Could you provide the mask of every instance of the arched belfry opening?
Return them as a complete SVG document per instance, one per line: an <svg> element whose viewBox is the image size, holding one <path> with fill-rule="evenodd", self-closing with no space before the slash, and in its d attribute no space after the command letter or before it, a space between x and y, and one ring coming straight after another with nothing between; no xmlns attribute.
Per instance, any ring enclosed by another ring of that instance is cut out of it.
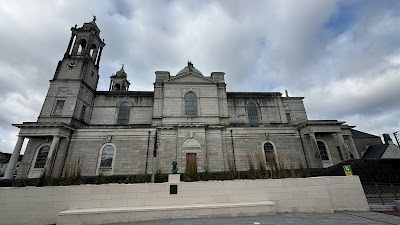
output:
<svg viewBox="0 0 400 225"><path fill-rule="evenodd" d="M75 49L77 50L73 50L73 54L76 55L84 55L86 47L86 41L85 39L82 39L78 40L75 44L74 49Z"/></svg>
<svg viewBox="0 0 400 225"><path fill-rule="evenodd" d="M102 50L105 45L104 40L99 37L100 31L96 23L96 17L94 16L93 20L84 24L82 27L78 28L76 24L71 30L72 31L70 41L66 52L63 58L87 58L91 60L96 66L99 66L101 55Z"/></svg>

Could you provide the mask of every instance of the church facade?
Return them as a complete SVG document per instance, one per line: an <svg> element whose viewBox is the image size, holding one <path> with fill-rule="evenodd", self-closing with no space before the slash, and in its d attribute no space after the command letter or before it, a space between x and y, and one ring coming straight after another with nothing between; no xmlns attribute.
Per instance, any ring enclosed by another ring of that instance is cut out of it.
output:
<svg viewBox="0 0 400 225"><path fill-rule="evenodd" d="M151 174L153 162L162 173L171 173L172 162L176 161L180 173L185 172L188 158L195 159L198 172L227 170L228 162L233 162L235 169L239 171L248 170L248 155L262 154L268 167L270 163L267 155L272 155L282 161L287 169L293 162L296 168L301 162L306 168L327 167L347 159L359 157L350 132L351 128L342 121L332 120L308 120L302 97L287 97L278 92L227 92L224 72L213 72L208 76L202 74L191 62L175 75L165 71L155 71L154 91L129 91L129 82L124 67L110 77L109 91L97 91L100 60L105 43L100 37L100 31L95 22L91 21L79 28L73 27L70 41L63 58L59 62L37 121L13 125L20 128L19 137L10 161L11 167L20 152L25 139L29 139L17 178L32 178L40 176L44 172L53 176L60 176L78 163L84 175ZM9 176L6 170L5 179Z"/></svg>

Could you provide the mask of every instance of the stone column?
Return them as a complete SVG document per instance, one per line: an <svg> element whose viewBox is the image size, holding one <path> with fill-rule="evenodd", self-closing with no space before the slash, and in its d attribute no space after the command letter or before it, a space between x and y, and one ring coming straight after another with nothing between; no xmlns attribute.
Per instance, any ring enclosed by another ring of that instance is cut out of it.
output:
<svg viewBox="0 0 400 225"><path fill-rule="evenodd" d="M72 32L71 36L67 49L65 53L65 57L69 56L69 54L71 50L72 43L74 38L74 34Z"/></svg>
<svg viewBox="0 0 400 225"><path fill-rule="evenodd" d="M346 147L342 133L338 132L337 131L336 135L338 139L339 143L339 146L341 150L343 157L344 160L348 160L350 158L347 150Z"/></svg>
<svg viewBox="0 0 400 225"><path fill-rule="evenodd" d="M55 154L54 154L59 142L60 138L58 135L54 135L53 138L47 158L45 167L45 171L47 175L50 175L55 157Z"/></svg>
<svg viewBox="0 0 400 225"><path fill-rule="evenodd" d="M350 149L353 155L354 159L360 159L360 156L359 155L353 139L351 135L348 136L348 140L350 147Z"/></svg>
<svg viewBox="0 0 400 225"><path fill-rule="evenodd" d="M315 161L317 165L317 167L322 168L323 166L321 157L319 151L317 141L314 133L310 132L309 134L311 141L312 149L314 153L315 159Z"/></svg>
<svg viewBox="0 0 400 225"><path fill-rule="evenodd" d="M97 60L96 65L99 66L102 52L103 48L100 48L99 54Z"/></svg>
<svg viewBox="0 0 400 225"><path fill-rule="evenodd" d="M25 138L23 137L19 137L16 144L11 157L8 164L4 177L4 179L11 179L19 157L23 143Z"/></svg>

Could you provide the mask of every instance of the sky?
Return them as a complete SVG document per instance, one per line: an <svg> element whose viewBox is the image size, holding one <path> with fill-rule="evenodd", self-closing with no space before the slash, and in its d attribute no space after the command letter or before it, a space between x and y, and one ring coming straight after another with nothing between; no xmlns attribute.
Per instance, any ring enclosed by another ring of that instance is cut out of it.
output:
<svg viewBox="0 0 400 225"><path fill-rule="evenodd" d="M169 71L173 76L190 61L207 77L214 71L224 71L227 91L256 92L278 91L283 93L286 88L290 96L303 96L308 119L333 119L344 121L361 131L380 136L384 133L392 133L400 129L400 0L281 0L277 1L239 0L222 1L162 0L133 1L123 0L110 1L54 0L1 0L0 8L0 152L13 152L19 130L10 124L36 121L58 62L65 52L71 35L70 28L76 24L80 27L96 16L96 22L101 31L100 36L105 39L106 45L102 53L98 90L108 90L110 76L121 68L122 63L131 83L130 91L152 91L156 71Z"/></svg>

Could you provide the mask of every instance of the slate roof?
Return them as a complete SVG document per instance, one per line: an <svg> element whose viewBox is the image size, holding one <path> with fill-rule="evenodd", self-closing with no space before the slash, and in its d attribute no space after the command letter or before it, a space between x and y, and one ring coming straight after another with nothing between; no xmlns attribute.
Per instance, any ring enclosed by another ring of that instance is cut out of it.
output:
<svg viewBox="0 0 400 225"><path fill-rule="evenodd" d="M378 159L382 158L382 157L386 150L388 146L388 144L383 144L379 145L373 145L368 147L366 151L362 157L362 159Z"/></svg>
<svg viewBox="0 0 400 225"><path fill-rule="evenodd" d="M378 136L374 135L363 132L353 129L351 129L351 131L353 139L366 138L381 138Z"/></svg>

